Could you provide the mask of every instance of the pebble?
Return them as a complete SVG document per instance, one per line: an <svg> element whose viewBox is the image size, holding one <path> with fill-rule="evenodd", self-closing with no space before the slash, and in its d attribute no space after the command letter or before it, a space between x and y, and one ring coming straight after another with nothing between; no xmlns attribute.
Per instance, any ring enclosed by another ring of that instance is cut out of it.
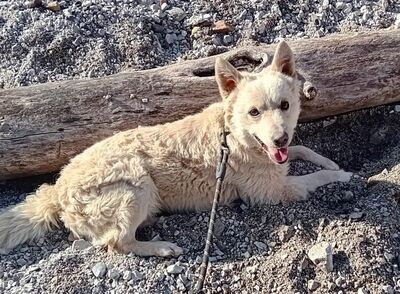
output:
<svg viewBox="0 0 400 294"><path fill-rule="evenodd" d="M230 45L232 43L233 39L230 35L224 35L223 40L224 44L226 45Z"/></svg>
<svg viewBox="0 0 400 294"><path fill-rule="evenodd" d="M280 241L280 242L284 243L289 241L294 235L295 234L295 230L294 227L285 225L278 231L278 237Z"/></svg>
<svg viewBox="0 0 400 294"><path fill-rule="evenodd" d="M132 271L132 280L135 282L143 280L145 276L144 274L136 270Z"/></svg>
<svg viewBox="0 0 400 294"><path fill-rule="evenodd" d="M335 279L335 283L338 287L342 287L346 282L346 280L342 277L341 276Z"/></svg>
<svg viewBox="0 0 400 294"><path fill-rule="evenodd" d="M101 262L98 262L92 267L92 271L95 276L99 278L103 278L107 271L107 267L105 263Z"/></svg>
<svg viewBox="0 0 400 294"><path fill-rule="evenodd" d="M128 281L132 279L132 272L129 270L124 270L122 276L123 280Z"/></svg>
<svg viewBox="0 0 400 294"><path fill-rule="evenodd" d="M351 214L350 212L349 218L351 219L358 220L362 218L364 214L363 212L352 212Z"/></svg>
<svg viewBox="0 0 400 294"><path fill-rule="evenodd" d="M307 287L311 292L312 290L312 292L316 290L320 287L320 283L314 280L309 280L307 283Z"/></svg>
<svg viewBox="0 0 400 294"><path fill-rule="evenodd" d="M26 4L27 7L30 8L34 8L41 7L43 4L42 0L30 0L32 1L27 1Z"/></svg>
<svg viewBox="0 0 400 294"><path fill-rule="evenodd" d="M382 288L383 292L386 293L390 294L394 294L394 288L390 285L384 285Z"/></svg>
<svg viewBox="0 0 400 294"><path fill-rule="evenodd" d="M331 244L327 242L321 242L317 244L316 244L310 248L308 252L308 256L313 263L317 265L322 265L328 272L332 272L333 270L333 249Z"/></svg>
<svg viewBox="0 0 400 294"><path fill-rule="evenodd" d="M232 27L223 20L218 20L220 21L216 21L211 27L211 31L214 33L228 33L232 31L233 29Z"/></svg>
<svg viewBox="0 0 400 294"><path fill-rule="evenodd" d="M357 294L369 294L369 291L364 287L360 287L362 288L358 288Z"/></svg>
<svg viewBox="0 0 400 294"><path fill-rule="evenodd" d="M259 241L255 241L254 244L259 250L265 250L267 247L268 246L264 243Z"/></svg>
<svg viewBox="0 0 400 294"><path fill-rule="evenodd" d="M173 34L167 34L165 38L166 42L171 45L172 44L177 40L177 37L175 33L171 33Z"/></svg>
<svg viewBox="0 0 400 294"><path fill-rule="evenodd" d="M56 12L60 11L61 8L58 2L56 1L52 1L47 4L47 9L52 10L50 11Z"/></svg>
<svg viewBox="0 0 400 294"><path fill-rule="evenodd" d="M118 269L114 268L113 268L109 270L108 273L108 277L111 279L118 280L120 278L121 274L121 273Z"/></svg>
<svg viewBox="0 0 400 294"><path fill-rule="evenodd" d="M175 264L171 265L167 267L167 272L170 274L179 274L183 272L184 268L182 266Z"/></svg>
<svg viewBox="0 0 400 294"><path fill-rule="evenodd" d="M395 112L400 112L400 105L395 105ZM400 14L399 13L399 15L400 15ZM400 19L400 18L399 17L399 19Z"/></svg>
<svg viewBox="0 0 400 294"><path fill-rule="evenodd" d="M80 239L79 240L75 240L72 245L72 250L84 250L92 247L91 243L87 242L86 240Z"/></svg>
<svg viewBox="0 0 400 294"><path fill-rule="evenodd" d="M178 22L183 20L186 16L186 15L185 11L180 8L176 7L174 7L169 10L166 12L170 15Z"/></svg>
<svg viewBox="0 0 400 294"><path fill-rule="evenodd" d="M389 261L389 263L394 261L395 259L395 255L394 255L390 253L385 252L384 255L385 258L388 263Z"/></svg>

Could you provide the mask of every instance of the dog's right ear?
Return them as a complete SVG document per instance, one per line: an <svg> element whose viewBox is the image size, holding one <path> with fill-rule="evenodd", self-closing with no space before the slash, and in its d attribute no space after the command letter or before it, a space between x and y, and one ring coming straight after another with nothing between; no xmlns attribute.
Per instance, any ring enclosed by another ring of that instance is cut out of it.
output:
<svg viewBox="0 0 400 294"><path fill-rule="evenodd" d="M291 49L288 44L284 41L281 41L278 45L275 52L270 68L274 71L275 71L279 72L288 76L295 77L296 73L294 58L293 53Z"/></svg>
<svg viewBox="0 0 400 294"><path fill-rule="evenodd" d="M217 57L215 64L215 75L219 88L220 93L223 99L224 99L236 88L243 77L238 70L234 67L227 61L220 57Z"/></svg>

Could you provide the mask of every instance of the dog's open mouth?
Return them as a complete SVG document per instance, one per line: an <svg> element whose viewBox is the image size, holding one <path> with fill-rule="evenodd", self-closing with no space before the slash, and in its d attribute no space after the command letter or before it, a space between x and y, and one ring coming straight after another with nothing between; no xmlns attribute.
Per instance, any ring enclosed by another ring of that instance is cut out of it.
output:
<svg viewBox="0 0 400 294"><path fill-rule="evenodd" d="M288 159L288 147L277 148L271 147L267 147L254 133L253 135L256 140L260 145L263 151L267 153L270 158L274 163L281 164L285 163Z"/></svg>

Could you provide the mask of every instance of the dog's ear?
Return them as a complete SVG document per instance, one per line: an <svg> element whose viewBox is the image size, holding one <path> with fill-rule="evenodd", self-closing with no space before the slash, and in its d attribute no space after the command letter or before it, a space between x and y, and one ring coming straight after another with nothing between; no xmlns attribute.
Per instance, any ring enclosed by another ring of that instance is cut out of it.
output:
<svg viewBox="0 0 400 294"><path fill-rule="evenodd" d="M222 98L226 98L238 85L242 78L243 78L239 71L234 67L227 61L220 57L217 57L215 64L215 75L219 88L220 93Z"/></svg>
<svg viewBox="0 0 400 294"><path fill-rule="evenodd" d="M271 64L270 69L281 73L292 77L296 76L296 72L294 58L292 51L289 46L285 41L281 41L278 45L275 52L272 63Z"/></svg>

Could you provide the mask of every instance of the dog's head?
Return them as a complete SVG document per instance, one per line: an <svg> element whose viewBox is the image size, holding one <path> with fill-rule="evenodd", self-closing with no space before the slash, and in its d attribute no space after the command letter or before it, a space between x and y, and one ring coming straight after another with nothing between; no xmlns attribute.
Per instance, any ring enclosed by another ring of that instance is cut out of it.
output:
<svg viewBox="0 0 400 294"><path fill-rule="evenodd" d="M273 60L270 66L260 73L256 74L242 73L238 71L228 62L221 58L217 58L215 67L216 77L221 95L224 99L226 123L232 134L244 147L266 152L274 163L279 164L285 163L288 158L288 146L292 139L300 111L299 82L296 77L296 73L293 54L290 48L286 42L281 42L277 47Z"/></svg>

